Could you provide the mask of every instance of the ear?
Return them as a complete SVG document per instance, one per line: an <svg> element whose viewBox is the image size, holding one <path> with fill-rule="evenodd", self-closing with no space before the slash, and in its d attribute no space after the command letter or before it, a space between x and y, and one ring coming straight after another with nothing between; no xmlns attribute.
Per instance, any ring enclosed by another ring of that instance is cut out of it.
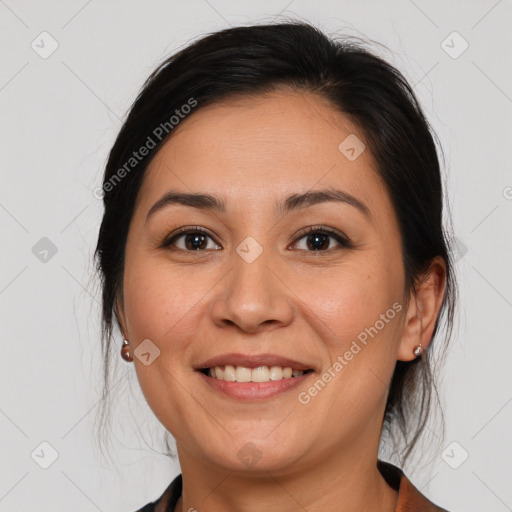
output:
<svg viewBox="0 0 512 512"><path fill-rule="evenodd" d="M444 261L440 256L436 256L432 261L427 273L417 285L416 293L411 292L409 304L406 313L405 323L399 350L398 355L398 360L405 361L415 360L414 349L421 344L424 352L431 340L433 332L445 292L446 284L446 265Z"/></svg>

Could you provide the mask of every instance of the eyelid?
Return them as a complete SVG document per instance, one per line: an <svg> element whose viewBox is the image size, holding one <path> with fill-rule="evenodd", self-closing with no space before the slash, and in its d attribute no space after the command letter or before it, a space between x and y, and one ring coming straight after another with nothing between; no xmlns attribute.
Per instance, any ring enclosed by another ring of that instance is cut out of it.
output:
<svg viewBox="0 0 512 512"><path fill-rule="evenodd" d="M296 243L301 239L311 233L321 233L336 239L340 245L346 248L352 248L354 247L347 236L335 229L324 225L312 225L301 229L293 235L292 235L290 243ZM200 233L208 236L218 245L220 245L209 231L199 226L184 226L177 229L167 237L164 240L161 245L161 248L168 248L181 236L191 233ZM332 250L325 251L317 251L320 252L331 252ZM187 252L197 252L195 251L184 251ZM317 252L315 251L305 251L308 252ZM199 252L206 252L204 251L196 251Z"/></svg>
<svg viewBox="0 0 512 512"><path fill-rule="evenodd" d="M342 239L348 243L349 242L348 238L341 232L333 228L323 225L311 225L301 229L292 236L292 240L314 232L321 232L327 234L336 236Z"/></svg>
<svg viewBox="0 0 512 512"><path fill-rule="evenodd" d="M297 242L301 239L309 234L314 233L319 233L327 235L336 239L340 245L346 248L354 248L354 246L346 235L336 229L323 225L314 225L303 228L293 235L292 238L293 241ZM331 252L332 250L327 251L317 251L319 252ZM305 251L315 253L316 251Z"/></svg>
<svg viewBox="0 0 512 512"><path fill-rule="evenodd" d="M161 248L167 248L181 236L186 234L193 233L200 233L209 236L218 245L213 234L204 228L197 226L190 225L181 227L175 230L163 240L164 241L160 244Z"/></svg>

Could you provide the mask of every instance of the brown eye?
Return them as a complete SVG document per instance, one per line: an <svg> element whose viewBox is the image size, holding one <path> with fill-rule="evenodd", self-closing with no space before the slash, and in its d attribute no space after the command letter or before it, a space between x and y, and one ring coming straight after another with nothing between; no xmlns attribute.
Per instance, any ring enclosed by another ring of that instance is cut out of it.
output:
<svg viewBox="0 0 512 512"><path fill-rule="evenodd" d="M298 239L298 241L305 239L306 242L304 247L300 250L325 252L333 247L332 239L333 240L338 243L339 246L348 248L352 246L345 237L338 233L329 229L323 228L317 226L313 226L306 229Z"/></svg>
<svg viewBox="0 0 512 512"><path fill-rule="evenodd" d="M206 232L198 228L193 229L187 228L180 228L179 233L173 235L162 244L162 248L167 248L178 249L186 251L201 251L219 248L218 244L214 244L218 247L208 247L208 239L213 240L211 236ZM183 239L183 243L176 243L182 239Z"/></svg>
<svg viewBox="0 0 512 512"><path fill-rule="evenodd" d="M213 239L211 235L205 231L199 228L184 227L179 229L178 232L173 234L161 244L161 248L166 248L172 250L181 250L189 252L194 251L217 250L221 248ZM336 248L336 242L339 247L351 248L352 246L346 237L337 232L330 229L317 226L313 226L305 229L298 238L294 245L303 239L306 240L305 247L298 249L310 252L326 252ZM209 246L209 240L215 243Z"/></svg>

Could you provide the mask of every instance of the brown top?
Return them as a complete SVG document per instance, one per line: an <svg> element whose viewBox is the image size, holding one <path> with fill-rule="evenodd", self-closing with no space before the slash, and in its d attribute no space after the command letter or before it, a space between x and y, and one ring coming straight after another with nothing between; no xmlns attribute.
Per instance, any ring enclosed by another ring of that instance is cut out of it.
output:
<svg viewBox="0 0 512 512"><path fill-rule="evenodd" d="M405 475L401 469L387 462L378 460L377 467L386 481L391 487L399 492L397 507L395 512L448 512L447 510L437 506L420 493ZM182 475L180 474L173 480L158 499L138 510L137 512L174 512L174 508L182 492Z"/></svg>

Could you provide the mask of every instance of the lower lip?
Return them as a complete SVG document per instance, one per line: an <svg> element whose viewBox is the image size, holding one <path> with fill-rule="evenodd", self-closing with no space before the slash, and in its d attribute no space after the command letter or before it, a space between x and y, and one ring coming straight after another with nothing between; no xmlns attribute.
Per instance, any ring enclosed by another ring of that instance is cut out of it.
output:
<svg viewBox="0 0 512 512"><path fill-rule="evenodd" d="M278 380L259 383L253 382L236 382L226 381L210 377L199 371L197 372L204 382L214 390L235 399L252 400L264 399L273 397L283 392L288 391L298 386L306 380L313 372L306 373L298 377L286 378Z"/></svg>

